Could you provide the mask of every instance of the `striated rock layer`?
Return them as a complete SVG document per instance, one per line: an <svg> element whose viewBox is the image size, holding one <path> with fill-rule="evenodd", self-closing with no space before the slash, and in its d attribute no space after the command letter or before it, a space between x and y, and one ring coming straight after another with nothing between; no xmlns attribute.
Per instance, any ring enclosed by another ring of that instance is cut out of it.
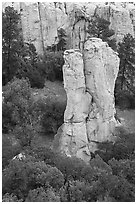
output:
<svg viewBox="0 0 137 204"><path fill-rule="evenodd" d="M58 42L58 37L57 30L62 28L66 31L67 37L67 48L70 49L82 49L84 43L88 36L87 29L89 21L95 16L98 15L102 18L110 21L110 28L115 31L115 37L118 42L122 40L124 35L128 33L134 36L135 18L135 6L134 2L3 2L3 10L7 6L13 6L21 15L21 23L24 40L33 43L36 47L36 49L39 54L43 54L45 47L49 46Z"/></svg>
<svg viewBox="0 0 137 204"><path fill-rule="evenodd" d="M84 160L84 161L88 162L91 158L90 153L96 151L96 143L104 141L113 140L113 137L115 129L115 120L114 116L115 112L114 95L114 90L115 82L118 72L119 63L119 59L116 53L104 42L98 38L91 38L85 43L83 55L79 50L66 50L64 54L65 63L63 67L64 87L66 91L67 97L67 104L66 109L64 115L64 123L59 129L54 142L54 148L58 151L64 152L66 155L71 156L73 155Z"/></svg>

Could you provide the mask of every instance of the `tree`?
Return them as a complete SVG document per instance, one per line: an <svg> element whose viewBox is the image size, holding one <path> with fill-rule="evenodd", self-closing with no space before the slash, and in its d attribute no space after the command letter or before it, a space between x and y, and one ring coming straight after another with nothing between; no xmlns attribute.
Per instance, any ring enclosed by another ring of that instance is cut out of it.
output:
<svg viewBox="0 0 137 204"><path fill-rule="evenodd" d="M67 36L65 30L62 28L61 28L57 30L58 36L58 40L60 41L56 44L51 45L53 46L49 46L48 45L47 50L51 51L55 51L53 52L58 51L65 51L66 47L66 38Z"/></svg>
<svg viewBox="0 0 137 204"><path fill-rule="evenodd" d="M97 16L95 17L89 22L88 31L87 31L91 37L95 37L100 38L104 41L107 42L110 47L115 50L116 48L116 40L114 39L109 38L111 37L115 34L114 30L110 29L109 28L110 22L104 19L99 17L100 16Z"/></svg>
<svg viewBox="0 0 137 204"><path fill-rule="evenodd" d="M20 16L17 12L13 7L8 6L8 7L5 8L5 12L2 13L2 52L3 77L3 82L4 84L8 82L12 78L15 73L18 66L17 57L17 52L19 45L19 43L18 39L20 34L20 30L18 26Z"/></svg>
<svg viewBox="0 0 137 204"><path fill-rule="evenodd" d="M38 65L38 57L35 46L31 43L28 43L24 42L20 26L19 27L20 18L20 14L12 7L9 6L5 8L5 12L2 13L2 18L3 22L2 27L2 61L3 71L2 75L3 79L3 85L5 85L15 76L19 78L25 77L29 78L32 87L43 88L45 80L42 71L37 69Z"/></svg>
<svg viewBox="0 0 137 204"><path fill-rule="evenodd" d="M128 34L124 36L123 41L118 44L118 52L120 60L120 63L118 76L116 81L115 92L116 104L123 108L135 108L135 40L132 36L131 34Z"/></svg>
<svg viewBox="0 0 137 204"><path fill-rule="evenodd" d="M118 79L120 83L120 90L128 90L133 94L135 94L135 40L132 36L131 34L126 34L128 35L125 35L122 42L118 44L118 50L120 61L120 65L119 70Z"/></svg>

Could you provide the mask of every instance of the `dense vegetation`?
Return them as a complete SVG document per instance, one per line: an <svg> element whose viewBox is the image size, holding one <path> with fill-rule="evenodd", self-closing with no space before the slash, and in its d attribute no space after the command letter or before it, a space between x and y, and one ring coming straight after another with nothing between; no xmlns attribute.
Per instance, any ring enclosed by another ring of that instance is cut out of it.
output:
<svg viewBox="0 0 137 204"><path fill-rule="evenodd" d="M135 40L132 35L128 34L126 35L125 35L122 42L118 44L118 52L120 60L119 72L118 75L116 83L115 91L116 103L124 108L135 108Z"/></svg>
<svg viewBox="0 0 137 204"><path fill-rule="evenodd" d="M45 79L48 79L52 81L58 80L63 81L62 72L62 67L64 63L63 55L63 51L65 48L66 43L65 39L66 35L64 30L62 29L59 30L58 33L59 42L57 44L47 48L43 57L41 58L38 56L35 47L31 42L29 43L24 42L21 29L19 25L20 25L20 16L14 8L8 6L2 14L2 22L3 20L2 27L2 67L3 65L2 74L2 81L5 86L13 77L22 78L28 78L32 87L42 88L44 87Z"/></svg>
<svg viewBox="0 0 137 204"><path fill-rule="evenodd" d="M64 30L58 30L59 39L59 43L46 49L43 59L39 59L34 46L30 43L24 43L18 25L20 17L18 13L11 7L7 7L3 15L2 59L3 61L3 93L2 116L2 130L3 134L2 141L2 165L3 169L2 174L2 193L4 202L89 202L134 202L135 186L135 158L134 134L130 134L122 130L119 135L119 139L114 143L109 142L99 144L99 150L94 153L89 165L84 163L86 162L74 157L67 157L57 153L49 146L37 144L37 140L41 135L45 137L50 134L55 135L59 126L63 123L63 117L65 106L52 99L52 97L34 99L32 87L43 88L46 77L50 80L62 80L62 66L64 62L62 56L63 51L65 48L65 41L66 35ZM119 76L117 81L118 91L123 91L128 90L128 95L132 93L134 98L134 86L132 80L134 81L134 38L128 34L119 45L118 52L121 60ZM130 87L126 85L130 77Z"/></svg>
<svg viewBox="0 0 137 204"><path fill-rule="evenodd" d="M117 49L116 42L115 38L113 37L115 33L114 30L113 30L109 28L110 24L110 22L109 21L102 18L97 15L94 17L93 17L89 23L88 28L88 32L90 36L91 37L95 37L100 38L105 42L107 42L110 47L115 50Z"/></svg>

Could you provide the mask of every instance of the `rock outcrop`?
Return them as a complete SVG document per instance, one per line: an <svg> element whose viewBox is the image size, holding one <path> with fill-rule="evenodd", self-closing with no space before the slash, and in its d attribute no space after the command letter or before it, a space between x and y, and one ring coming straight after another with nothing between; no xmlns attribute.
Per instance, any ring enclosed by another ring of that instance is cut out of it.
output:
<svg viewBox="0 0 137 204"><path fill-rule="evenodd" d="M104 42L98 38L91 38L85 43L83 55L79 50L66 50L64 54L65 63L63 67L64 87L66 91L67 97L67 104L66 109L64 115L64 124L60 127L58 132L55 137L54 148L58 151L64 152L66 155L71 156L73 155L84 160L84 161L88 162L91 158L90 153L96 151L96 143L104 141L113 140L113 137L115 129L115 120L114 116L115 112L114 95L114 90L115 82L118 72L119 63L119 59L116 53Z"/></svg>
<svg viewBox="0 0 137 204"><path fill-rule="evenodd" d="M67 37L67 49L82 49L84 41L86 40L88 35L87 30L88 23L93 16L98 15L103 18L110 21L110 28L115 31L115 37L118 42L122 40L124 35L128 33L132 34L134 37L135 15L135 5L132 1L131 3L125 2L101 2L103 3L97 2L38 2L5 2L3 4L3 9L9 5L15 7L21 15L21 23L23 34L24 40L30 42L34 43L39 54L43 54L44 48L50 45L58 43L58 37L57 30L62 28L66 31Z"/></svg>
<svg viewBox="0 0 137 204"><path fill-rule="evenodd" d="M87 126L87 134L89 142L100 142L108 140L112 140L115 129L115 117L114 119L115 112L114 93L115 81L118 73L119 67L119 59L116 52L115 52L104 42L100 39L95 38L91 38L85 43L84 50L84 57L83 55L84 62L85 74L86 88L88 92L92 97L91 108L86 122ZM92 151L92 145L90 150Z"/></svg>

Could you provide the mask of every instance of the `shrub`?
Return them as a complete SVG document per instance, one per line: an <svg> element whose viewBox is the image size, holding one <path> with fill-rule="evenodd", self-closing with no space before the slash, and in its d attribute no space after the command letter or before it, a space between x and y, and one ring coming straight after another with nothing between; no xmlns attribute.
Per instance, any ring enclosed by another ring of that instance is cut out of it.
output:
<svg viewBox="0 0 137 204"><path fill-rule="evenodd" d="M2 137L2 168L4 168L8 165L10 160L16 155L20 153L21 150L21 146L18 140L15 139L13 135L9 134L11 135L3 134Z"/></svg>
<svg viewBox="0 0 137 204"><path fill-rule="evenodd" d="M53 187L53 188L57 190L61 188L64 184L64 177L60 170L59 171L56 167L53 167L49 168L47 173L46 174L46 178L45 176L46 183Z"/></svg>
<svg viewBox="0 0 137 204"><path fill-rule="evenodd" d="M101 158L106 162L107 162L111 159L114 158L118 160L123 159L129 159L134 158L135 146L135 139L134 134L127 133L121 130L119 135L119 139L114 143L110 142L103 142L99 144L98 145L98 149L95 153L100 155Z"/></svg>
<svg viewBox="0 0 137 204"><path fill-rule="evenodd" d="M82 181L75 181L71 182L69 189L70 199L71 202L94 202L95 200L95 198L93 192L93 186L88 184L89 183L86 183Z"/></svg>
<svg viewBox="0 0 137 204"><path fill-rule="evenodd" d="M24 79L20 79L14 78L13 80L6 85L4 92L3 112L3 132L5 133L12 132L12 133L18 140L19 138L22 145L22 146L29 145L30 145L31 141L31 140L36 134L35 127L35 123L37 122L33 116L33 108L32 110L33 99L31 95L31 90L30 85L28 80ZM9 115L8 116L9 111L11 111Z"/></svg>
<svg viewBox="0 0 137 204"><path fill-rule="evenodd" d="M35 112L35 116L36 114L38 119L39 117L39 122L42 128L42 131L47 134L48 133L50 133L55 134L60 126L62 125L63 121L65 106L64 106L58 102L49 98L48 98L45 100L40 99L33 104L33 112Z"/></svg>
<svg viewBox="0 0 137 204"><path fill-rule="evenodd" d="M43 73L44 71L46 75L48 80L53 81L57 80L62 81L63 81L63 74L62 69L64 62L63 53L62 51L54 52L46 51L44 56L42 60L44 65L43 67L43 65L41 66L45 69L43 69Z"/></svg>
<svg viewBox="0 0 137 204"><path fill-rule="evenodd" d="M114 186L113 184L112 189L110 193L108 194L112 197L114 197L114 199L118 202L135 202L135 192L134 185L130 184L125 178L121 177L120 178L119 176L118 181Z"/></svg>
<svg viewBox="0 0 137 204"><path fill-rule="evenodd" d="M125 178L114 175L107 175L103 173L103 174L100 175L98 180L94 188L94 193L96 192L97 199L101 196L104 200L107 195L112 198L117 202L133 202L134 200L134 186L128 182Z"/></svg>
<svg viewBox="0 0 137 204"><path fill-rule="evenodd" d="M109 160L109 162L108 162L112 169L114 175L116 175L120 176L124 178L129 182L135 184L135 162L134 160L132 161L128 159L126 160L120 160L118 161L113 158L114 159Z"/></svg>
<svg viewBox="0 0 137 204"><path fill-rule="evenodd" d="M25 70L25 68L23 69L22 67L22 73L18 74L17 73L17 77L21 79L22 78L28 78L30 82L30 84L32 88L36 88L40 89L44 87L45 83L45 77L41 68L40 70L38 65L32 67L29 63L25 66L27 66Z"/></svg>
<svg viewBox="0 0 137 204"><path fill-rule="evenodd" d="M57 153L57 152L50 148L46 147L38 147L33 149L28 153L33 156L38 160L44 161L45 163L57 168L58 169L61 171L64 176L65 181L66 183L69 178L73 178L74 180L84 178L84 175L86 178L86 172L85 175L83 171L82 171L85 167L89 167L89 171L91 171L90 165L86 165L84 161L75 157L70 157L72 158L65 156L67 155Z"/></svg>
<svg viewBox="0 0 137 204"><path fill-rule="evenodd" d="M13 113L13 109L11 103L7 102L8 103L3 103L2 106L2 131L3 133L7 133L15 127L16 123L16 122L12 116Z"/></svg>
<svg viewBox="0 0 137 204"><path fill-rule="evenodd" d="M26 122L30 123L30 118L29 109L31 105L32 102L30 85L28 80L24 79L19 79L15 78L10 82L8 83L5 89L4 94L4 105L10 107L10 110L12 110L12 118L14 122L14 123L19 124L26 123Z"/></svg>
<svg viewBox="0 0 137 204"><path fill-rule="evenodd" d="M49 165L46 165L44 161L37 161L34 157L26 155L24 159L20 160L17 159L11 160L9 164L6 169L3 170L3 194L8 193L12 193L17 196L18 196L19 199L23 199L24 200L27 196L30 190L37 189L35 188L42 187L47 187L52 186L52 187L57 189L61 187L64 183L62 174L59 170L54 167L54 168Z"/></svg>
<svg viewBox="0 0 137 204"><path fill-rule="evenodd" d="M30 190L26 199L25 202L60 202L60 197L57 195L56 194L54 190L53 189L53 188L44 189L43 187L39 187L39 188L32 190Z"/></svg>
<svg viewBox="0 0 137 204"><path fill-rule="evenodd" d="M26 124L24 126L24 124L21 126L17 125L12 132L13 135L19 140L22 147L25 146L30 146L31 144L32 139L37 135L35 130L33 126L34 125Z"/></svg>
<svg viewBox="0 0 137 204"><path fill-rule="evenodd" d="M135 108L135 96L129 92L127 91L120 91L116 89L115 92L115 101L116 105L117 105L122 109L128 108L133 109Z"/></svg>
<svg viewBox="0 0 137 204"><path fill-rule="evenodd" d="M22 202L22 199L18 200L17 196L16 196L13 194L6 193L3 197L2 200L2 202Z"/></svg>

